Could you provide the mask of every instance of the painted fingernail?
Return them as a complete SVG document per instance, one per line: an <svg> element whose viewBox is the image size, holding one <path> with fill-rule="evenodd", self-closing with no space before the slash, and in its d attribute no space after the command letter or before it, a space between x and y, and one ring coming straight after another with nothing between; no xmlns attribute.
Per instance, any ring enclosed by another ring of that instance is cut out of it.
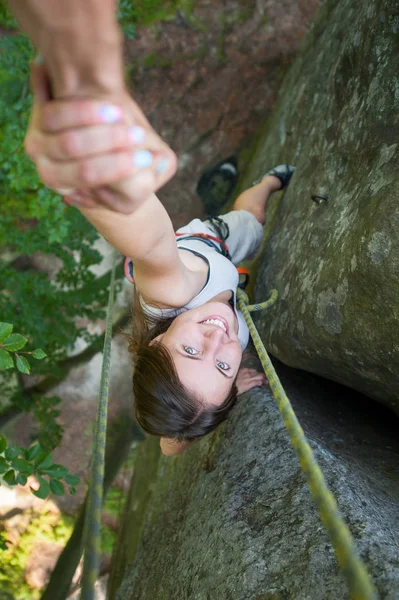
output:
<svg viewBox="0 0 399 600"><path fill-rule="evenodd" d="M140 151L136 151L133 155L133 164L139 168L146 168L152 165L153 160L153 156L152 155L149 151L145 150L138 150Z"/></svg>
<svg viewBox="0 0 399 600"><path fill-rule="evenodd" d="M162 159L158 165L156 171L160 174L164 172L165 172L169 165L169 163L168 159Z"/></svg>
<svg viewBox="0 0 399 600"><path fill-rule="evenodd" d="M122 117L122 112L120 108L110 105L102 105L99 110L99 115L103 121L103 122L108 123L115 123L119 121Z"/></svg>
<svg viewBox="0 0 399 600"><path fill-rule="evenodd" d="M138 126L133 126L129 128L129 135L131 140L135 143L140 143L144 140L145 136L145 131L142 127Z"/></svg>
<svg viewBox="0 0 399 600"><path fill-rule="evenodd" d="M71 188L54 188L54 191L62 196L64 196L72 194L75 191Z"/></svg>
<svg viewBox="0 0 399 600"><path fill-rule="evenodd" d="M68 196L68 200L69 199L75 203L79 203L82 199L82 195L79 191L75 191Z"/></svg>

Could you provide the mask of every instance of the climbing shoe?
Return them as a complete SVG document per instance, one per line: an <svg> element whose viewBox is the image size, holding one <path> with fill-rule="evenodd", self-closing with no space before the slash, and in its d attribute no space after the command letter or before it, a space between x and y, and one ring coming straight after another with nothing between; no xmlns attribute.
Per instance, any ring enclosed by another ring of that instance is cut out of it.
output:
<svg viewBox="0 0 399 600"><path fill-rule="evenodd" d="M285 188L288 184L292 176L295 171L295 167L291 165L285 164L281 164L268 171L267 173L257 180L252 183L253 186L259 183L267 176L271 175L277 177L280 181L282 185L280 189Z"/></svg>
<svg viewBox="0 0 399 600"><path fill-rule="evenodd" d="M229 199L236 184L239 176L237 159L232 156L220 162L214 167L204 171L199 180L196 188L196 192L201 199L205 207L207 213L211 216L215 216L219 214L222 207Z"/></svg>

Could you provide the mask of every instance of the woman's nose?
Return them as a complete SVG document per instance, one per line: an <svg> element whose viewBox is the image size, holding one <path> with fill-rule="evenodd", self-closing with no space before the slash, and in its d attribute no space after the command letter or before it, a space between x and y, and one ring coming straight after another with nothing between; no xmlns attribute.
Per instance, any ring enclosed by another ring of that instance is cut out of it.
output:
<svg viewBox="0 0 399 600"><path fill-rule="evenodd" d="M225 332L219 327L213 327L208 329L208 330L204 332L204 335L207 341L207 348L212 349L219 345L223 338L225 334Z"/></svg>

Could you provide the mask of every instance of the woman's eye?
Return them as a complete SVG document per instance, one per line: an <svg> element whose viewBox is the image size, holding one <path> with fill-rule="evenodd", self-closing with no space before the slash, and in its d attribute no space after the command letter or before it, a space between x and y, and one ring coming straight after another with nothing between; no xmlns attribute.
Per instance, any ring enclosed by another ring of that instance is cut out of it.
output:
<svg viewBox="0 0 399 600"><path fill-rule="evenodd" d="M193 355L197 354L197 352L194 348L186 346L183 346L184 351L188 354Z"/></svg>
<svg viewBox="0 0 399 600"><path fill-rule="evenodd" d="M230 370L229 364L228 366L226 363L220 361L219 360L217 364L222 370L226 371Z"/></svg>

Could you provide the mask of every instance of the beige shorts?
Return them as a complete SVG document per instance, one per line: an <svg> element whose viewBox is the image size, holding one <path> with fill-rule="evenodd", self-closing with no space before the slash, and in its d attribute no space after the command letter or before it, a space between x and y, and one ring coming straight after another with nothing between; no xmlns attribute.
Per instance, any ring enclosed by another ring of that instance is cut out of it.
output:
<svg viewBox="0 0 399 600"><path fill-rule="evenodd" d="M224 226L225 241L230 253L233 264L237 265L244 260L253 258L259 249L263 239L264 232L263 227L258 221L254 215L245 210L236 210L219 216L228 227L228 231ZM195 219L178 230L177 233L204 233L215 236L219 236L210 222Z"/></svg>

